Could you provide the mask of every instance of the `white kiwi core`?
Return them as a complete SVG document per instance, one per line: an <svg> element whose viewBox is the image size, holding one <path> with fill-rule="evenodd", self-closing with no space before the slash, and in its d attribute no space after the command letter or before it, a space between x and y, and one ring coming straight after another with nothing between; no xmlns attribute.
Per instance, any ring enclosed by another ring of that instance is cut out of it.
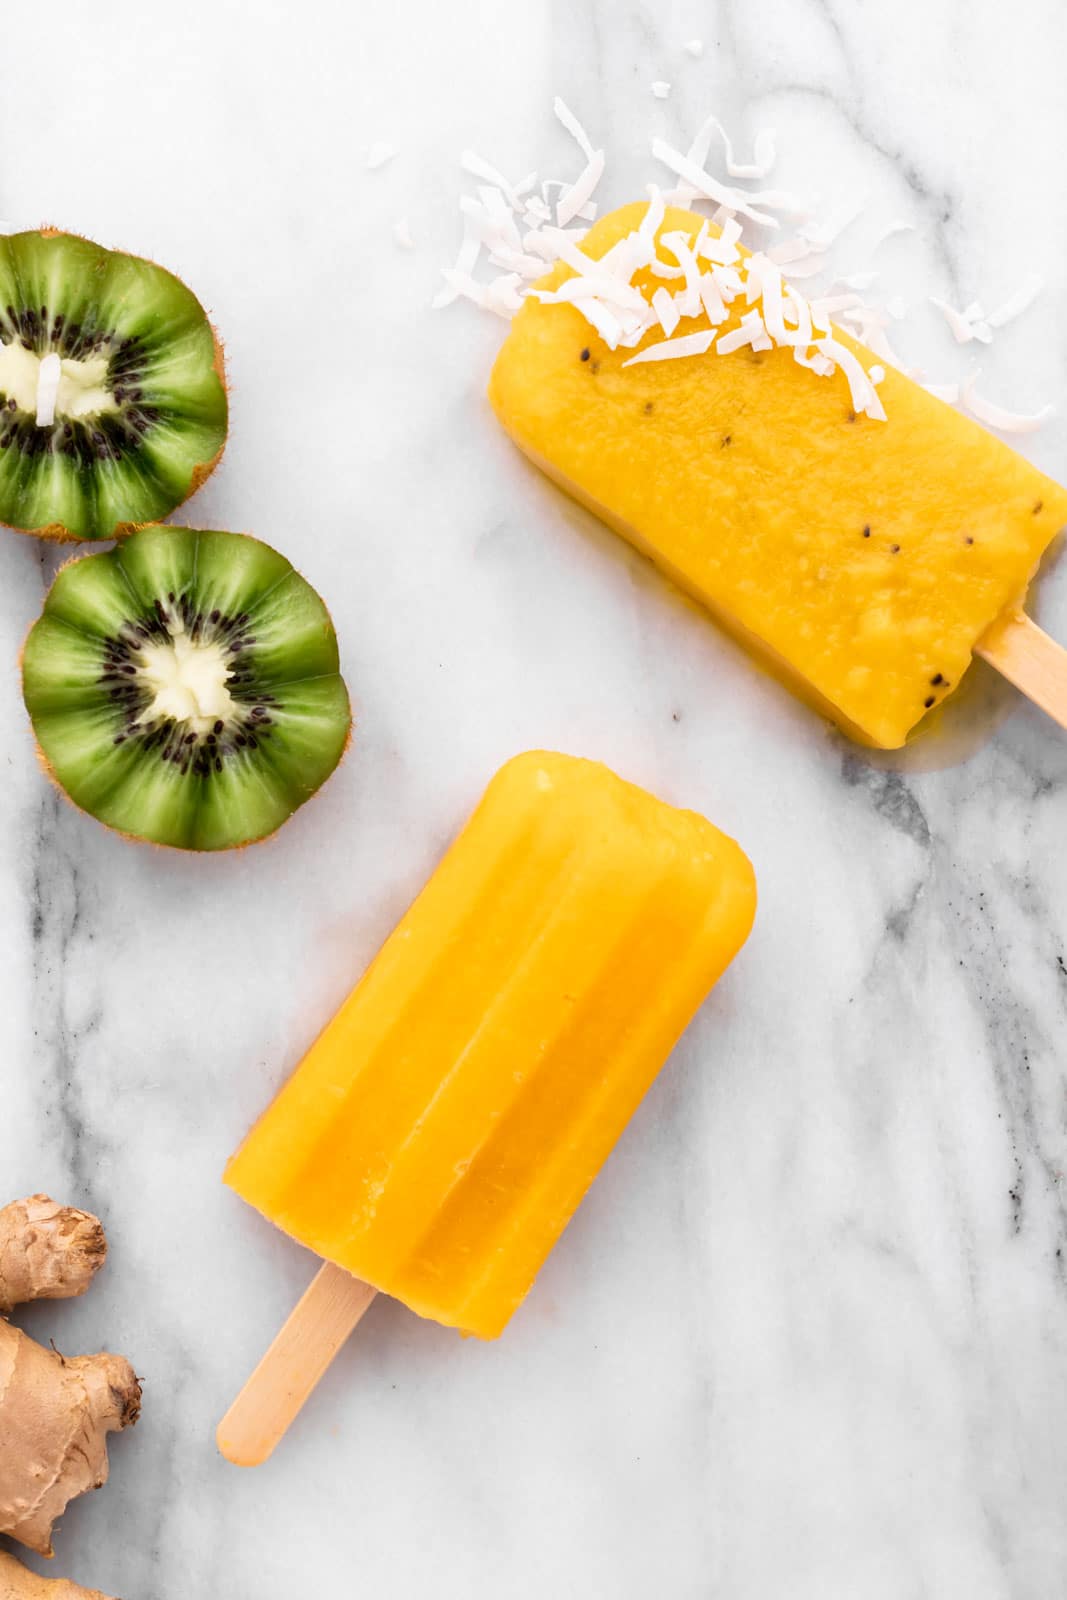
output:
<svg viewBox="0 0 1067 1600"><path fill-rule="evenodd" d="M142 646L138 677L153 693L153 702L138 718L144 724L168 718L184 723L196 734L206 734L218 720L227 723L235 706L226 682L232 674L227 665L227 654L221 645L214 641L193 642L179 618L167 621L170 643L149 642Z"/></svg>
<svg viewBox="0 0 1067 1600"><path fill-rule="evenodd" d="M54 407L55 416L62 418L81 419L119 410L119 406L107 382L108 356L95 354L83 360L62 357ZM25 348L18 340L0 346L0 392L14 400L17 409L35 416L38 410L38 394L42 356Z"/></svg>

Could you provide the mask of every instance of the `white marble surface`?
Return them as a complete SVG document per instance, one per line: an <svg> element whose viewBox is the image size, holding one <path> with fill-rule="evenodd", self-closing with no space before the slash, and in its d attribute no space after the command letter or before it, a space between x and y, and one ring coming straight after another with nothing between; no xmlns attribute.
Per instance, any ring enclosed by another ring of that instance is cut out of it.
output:
<svg viewBox="0 0 1067 1600"><path fill-rule="evenodd" d="M4 12L0 213L17 224L47 220L156 257L184 275L211 308L228 346L234 408L227 460L187 514L197 524L251 529L289 553L332 605L360 721L354 750L326 792L268 845L223 858L192 859L127 844L59 802L36 770L13 662L54 563L29 540L0 541L0 695L6 823L0 850L0 1174L5 1194L44 1186L104 1214L114 1256L90 1298L25 1319L68 1351L111 1343L146 1379L143 1422L113 1445L112 1485L65 1517L56 1567L132 1600L289 1600L319 1594L462 1600L1051 1600L1067 1591L1067 1297L1063 1268L1067 986L1067 739L1022 702L984 687L947 732L905 761L869 761L787 697L637 558L527 471L492 425L482 391L500 326L468 309L430 313L437 268L456 248L457 152L471 143L517 172L570 157L549 105L561 91L611 153L605 199L628 199L651 175L650 132L682 138L710 108L743 133L773 121L785 147L779 176L841 202L868 193L852 266L884 223L908 215L921 233L886 246L878 264L903 291L998 299L1012 284L1007 239L1050 281L1042 307L982 357L986 386L1008 404L1067 399L1067 220L1058 157L1067 142L1067 10L1051 0L866 0L747 0L747 4L352 4L53 2ZM511 1330L483 1347L379 1303L270 1466L242 1474L215 1455L213 1424L315 1265L221 1188L223 1159L390 927L499 760L534 743L595 755L734 832L755 860L763 898L755 935L666 1070ZM912 342L939 374L967 370L931 313ZM1067 640L1067 571L1043 585L1042 619ZM1056 473L1067 437L1062 421L1031 442L1034 458ZM401 153L373 175L363 157L377 138ZM389 228L406 215L417 249L397 251Z"/></svg>

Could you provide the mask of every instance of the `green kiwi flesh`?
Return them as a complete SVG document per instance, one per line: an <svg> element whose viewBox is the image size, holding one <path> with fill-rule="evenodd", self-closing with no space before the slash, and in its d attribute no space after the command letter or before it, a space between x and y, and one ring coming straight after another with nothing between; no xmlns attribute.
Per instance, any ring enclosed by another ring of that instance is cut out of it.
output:
<svg viewBox="0 0 1067 1600"><path fill-rule="evenodd" d="M206 851L240 846L271 834L318 789L338 764L350 735L351 716L333 626L322 600L281 554L246 534L168 527L141 528L113 549L69 561L58 573L23 649L23 694L42 756L52 777L76 805L120 832L163 845Z"/></svg>
<svg viewBox="0 0 1067 1600"><path fill-rule="evenodd" d="M209 474L221 453L227 433L227 402L219 347L203 307L179 279L150 261L110 250L77 236L46 229L0 237L0 523L38 536L64 540L100 540L164 517L192 493ZM52 419L38 423L38 379L42 360L53 353L60 358L61 370Z"/></svg>

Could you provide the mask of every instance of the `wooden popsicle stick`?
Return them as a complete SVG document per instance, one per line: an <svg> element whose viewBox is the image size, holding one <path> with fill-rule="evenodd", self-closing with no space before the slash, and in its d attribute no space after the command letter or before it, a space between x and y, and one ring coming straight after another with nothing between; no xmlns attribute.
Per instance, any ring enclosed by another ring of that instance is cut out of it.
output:
<svg viewBox="0 0 1067 1600"><path fill-rule="evenodd" d="M215 1435L220 1453L237 1466L255 1466L269 1457L378 1292L328 1261L322 1266L219 1425Z"/></svg>
<svg viewBox="0 0 1067 1600"><path fill-rule="evenodd" d="M979 642L976 651L1062 727L1067 728L1067 651L1045 633L1020 610L1006 613L994 623Z"/></svg>

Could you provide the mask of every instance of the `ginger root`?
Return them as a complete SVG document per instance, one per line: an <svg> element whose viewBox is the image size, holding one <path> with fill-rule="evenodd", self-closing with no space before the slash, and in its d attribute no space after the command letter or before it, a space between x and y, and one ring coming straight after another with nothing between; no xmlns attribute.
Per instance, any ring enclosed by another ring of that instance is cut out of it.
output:
<svg viewBox="0 0 1067 1600"><path fill-rule="evenodd" d="M66 1359L0 1318L0 1530L36 1552L50 1557L52 1525L73 1497L103 1484L108 1476L107 1435L137 1421L142 1390L133 1369L123 1357L107 1353ZM106 1247L100 1222L86 1213L58 1207L39 1194L0 1211L0 1291L7 1306L34 1298L54 1298L82 1293L105 1257Z"/></svg>
<svg viewBox="0 0 1067 1600"><path fill-rule="evenodd" d="M105 1353L69 1359L43 1347L10 1323L0 1323L0 1530L41 1555L52 1555L51 1528L73 1497L102 1485L108 1477L107 1435L135 1423L140 1412L140 1386L130 1364L122 1357Z"/></svg>
<svg viewBox="0 0 1067 1600"><path fill-rule="evenodd" d="M97 1217L74 1208L57 1206L46 1194L36 1194L0 1209L0 1314L8 1315L14 1306L35 1300L64 1298L82 1295L106 1258L107 1248L103 1229Z"/></svg>
<svg viewBox="0 0 1067 1600"><path fill-rule="evenodd" d="M30 1571L10 1555L0 1551L0 1600L109 1600L99 1591L86 1589L67 1579L50 1580Z"/></svg>

